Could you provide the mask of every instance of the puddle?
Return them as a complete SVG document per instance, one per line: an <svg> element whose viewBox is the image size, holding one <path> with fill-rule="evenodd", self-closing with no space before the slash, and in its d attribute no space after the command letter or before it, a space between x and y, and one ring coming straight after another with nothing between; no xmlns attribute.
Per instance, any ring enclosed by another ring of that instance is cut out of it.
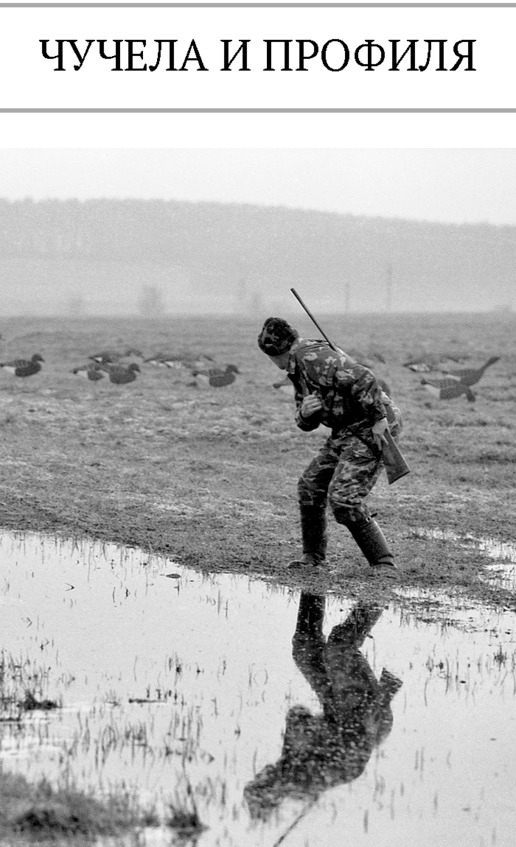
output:
<svg viewBox="0 0 516 847"><path fill-rule="evenodd" d="M395 847L416 842L421 847L512 846L516 829L514 798L516 731L516 615L506 612L459 610L449 621L420 621L397 606L358 605L350 598L301 595L260 581L223 575L204 576L143 552L102 545L79 546L44 538L4 534L0 539L1 660L4 670L0 730L0 767L35 779L43 775L56 782L66 778L99 794L122 787L165 814L171 803L188 805L189 786L205 830L189 842L201 847L306 847L341 847L344 841L357 847ZM138 844L154 847L176 844L173 833L163 828L142 833ZM28 689L36 699L58 702L58 709L22 711L18 704Z"/></svg>
<svg viewBox="0 0 516 847"><path fill-rule="evenodd" d="M494 564L485 566L484 580L508 590L516 590L516 547L511 544L494 539L473 537L469 534L462 536L450 530L441 530L437 529L431 530L420 528L416 531L418 536L442 541L449 541L466 548L473 546L491 559L495 560Z"/></svg>

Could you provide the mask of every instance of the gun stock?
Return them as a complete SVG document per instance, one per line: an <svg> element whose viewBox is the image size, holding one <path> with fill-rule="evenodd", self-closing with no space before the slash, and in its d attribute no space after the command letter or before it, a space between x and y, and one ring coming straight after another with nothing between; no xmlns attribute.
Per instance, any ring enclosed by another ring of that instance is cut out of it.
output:
<svg viewBox="0 0 516 847"><path fill-rule="evenodd" d="M389 432L385 433L386 443L383 444L382 454L387 477L389 485L393 483L410 472L410 469L397 445Z"/></svg>

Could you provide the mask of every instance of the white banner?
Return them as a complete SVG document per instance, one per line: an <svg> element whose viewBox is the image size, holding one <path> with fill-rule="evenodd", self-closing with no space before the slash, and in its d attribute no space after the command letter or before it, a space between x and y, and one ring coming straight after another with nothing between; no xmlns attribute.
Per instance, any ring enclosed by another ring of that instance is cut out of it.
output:
<svg viewBox="0 0 516 847"><path fill-rule="evenodd" d="M31 7L0 7L0 111L175 111L196 112L213 111L318 112L361 111L435 111L516 110L512 80L516 6L369 6L246 5L124 6L53 6L41 4Z"/></svg>

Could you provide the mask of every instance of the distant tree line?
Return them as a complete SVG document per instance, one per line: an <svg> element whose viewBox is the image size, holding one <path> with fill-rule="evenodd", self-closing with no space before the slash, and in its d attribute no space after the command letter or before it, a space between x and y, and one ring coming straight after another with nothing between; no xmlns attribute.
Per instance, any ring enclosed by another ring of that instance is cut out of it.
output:
<svg viewBox="0 0 516 847"><path fill-rule="evenodd" d="M486 225L451 225L396 219L362 217L280 207L217 203L127 199L12 201L0 200L0 261L40 262L119 263L150 268L177 280L199 298L214 293L238 297L244 279L249 298L266 299L293 284L311 292L311 301L354 311L478 309L511 303L516 259L516 228ZM5 274L25 274L29 286L32 269L8 268ZM164 280L151 274L147 284L162 287ZM49 270L44 282L50 297L52 277Z"/></svg>

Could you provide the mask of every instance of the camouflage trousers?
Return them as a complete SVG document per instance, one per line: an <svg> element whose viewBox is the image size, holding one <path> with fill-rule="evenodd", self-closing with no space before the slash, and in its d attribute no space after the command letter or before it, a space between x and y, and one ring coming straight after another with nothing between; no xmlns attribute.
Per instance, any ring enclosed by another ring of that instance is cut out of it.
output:
<svg viewBox="0 0 516 847"><path fill-rule="evenodd" d="M345 430L329 437L317 455L306 468L298 482L298 495L301 508L305 506L325 509L328 501L337 522L345 524L369 518L369 511L364 501L378 480L383 467L381 453L375 443L370 428L360 431L360 437ZM401 430L401 416L396 408L396 420L389 424L392 436L396 438Z"/></svg>

